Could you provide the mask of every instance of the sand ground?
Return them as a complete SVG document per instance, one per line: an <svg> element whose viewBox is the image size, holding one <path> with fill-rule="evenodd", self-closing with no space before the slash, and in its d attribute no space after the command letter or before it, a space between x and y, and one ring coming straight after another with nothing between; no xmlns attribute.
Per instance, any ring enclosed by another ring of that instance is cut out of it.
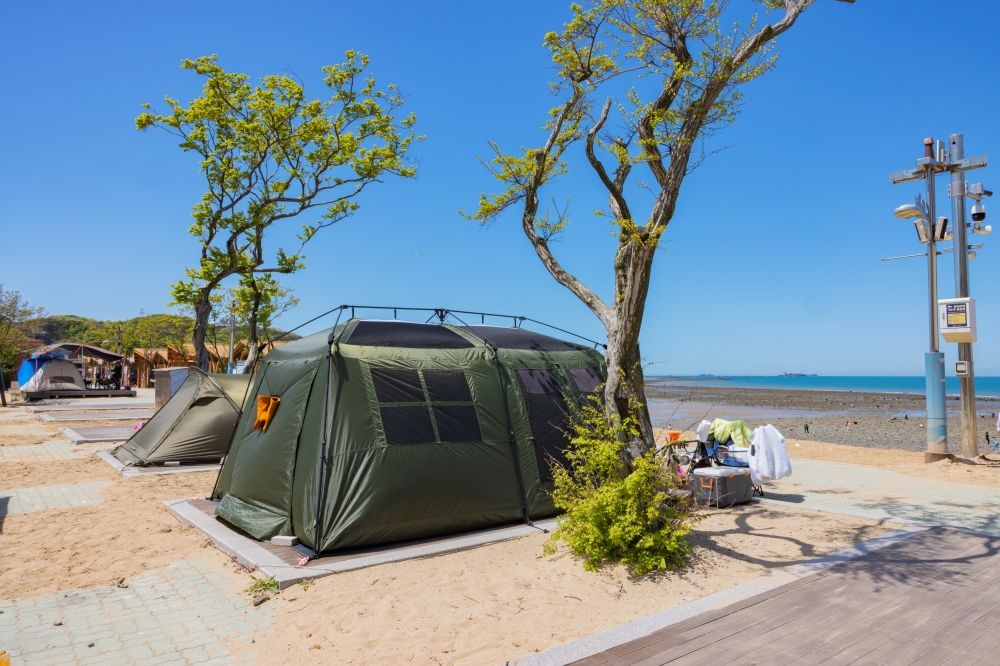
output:
<svg viewBox="0 0 1000 666"><path fill-rule="evenodd" d="M709 513L691 539L695 549L690 564L682 570L636 578L617 565L592 574L563 549L552 556L541 555L546 535L538 534L448 555L381 566L320 579L307 589L297 585L267 603L277 606L273 634L256 636L257 663L293 663L320 658L323 663L391 664L433 661L444 664L497 663L593 633L765 575L769 570L814 558L896 528L893 524L772 505L750 505ZM0 490L89 482L106 482L100 504L2 516L0 527L0 599L21 598L77 588L105 585L177 561L196 558L216 563L236 594L251 584L250 573L207 544L202 534L175 521L161 501L210 494L216 475L203 473L124 479L89 452L80 458L41 463L0 463ZM23 446L53 440L60 425L27 417L0 435L0 446ZM792 455L865 458L848 447L803 445Z"/></svg>

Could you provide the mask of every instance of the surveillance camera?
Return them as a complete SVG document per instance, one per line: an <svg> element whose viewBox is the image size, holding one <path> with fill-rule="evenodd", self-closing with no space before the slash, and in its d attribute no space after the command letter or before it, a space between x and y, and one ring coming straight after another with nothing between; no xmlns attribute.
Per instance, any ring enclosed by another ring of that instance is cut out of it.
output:
<svg viewBox="0 0 1000 666"><path fill-rule="evenodd" d="M971 217L974 222L982 222L986 217L986 211L985 206L980 202L975 203L971 210Z"/></svg>

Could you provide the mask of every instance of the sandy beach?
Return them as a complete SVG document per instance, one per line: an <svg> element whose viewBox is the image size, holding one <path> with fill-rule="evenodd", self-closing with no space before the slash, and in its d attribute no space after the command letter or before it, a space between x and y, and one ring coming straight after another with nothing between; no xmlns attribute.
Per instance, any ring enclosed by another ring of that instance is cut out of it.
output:
<svg viewBox="0 0 1000 666"><path fill-rule="evenodd" d="M319 658L326 663L391 664L433 661L442 664L495 664L597 632L765 575L771 570L808 560L898 528L894 523L757 503L726 510L709 510L691 538L695 551L688 565L680 570L634 578L623 566L608 566L598 573L585 572L580 561L561 548L554 556L542 556L542 546L548 535L538 534L446 555L379 566L320 579L307 589L296 584L258 609L244 592L253 574L210 545L202 534L174 520L161 501L209 494L216 478L213 472L125 479L91 453L96 448L111 448L113 444L76 447L68 458L20 462L14 450L59 440L58 427L14 407L0 421L0 492L92 483L102 498L95 504L0 515L0 600L12 600L110 585L182 561L204 563L245 606L247 613L275 612L269 628L253 634L251 644L233 642L226 647L233 653L256 652L255 663L296 663Z"/></svg>

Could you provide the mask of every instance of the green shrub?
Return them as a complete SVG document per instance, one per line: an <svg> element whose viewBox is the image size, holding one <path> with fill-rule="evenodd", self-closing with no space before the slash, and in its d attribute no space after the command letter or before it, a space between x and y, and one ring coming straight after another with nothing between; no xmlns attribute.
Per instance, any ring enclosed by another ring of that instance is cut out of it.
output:
<svg viewBox="0 0 1000 666"><path fill-rule="evenodd" d="M555 483L553 497L556 507L566 512L543 549L546 554L554 554L558 540L564 541L574 555L584 558L584 568L593 572L607 562L621 562L630 566L636 575L682 566L691 549L686 537L698 520L695 506L686 493L675 493L682 485L676 474L661 465L654 451L631 462L630 469L622 463L621 453L627 444L621 440L638 435L637 423L632 417L616 423L609 419L598 401L583 405L573 419L571 444L566 452L568 467L555 466L553 474Z"/></svg>
<svg viewBox="0 0 1000 666"><path fill-rule="evenodd" d="M280 586L274 575L266 579L256 577L251 575L253 582L244 592L253 598L265 593L279 594L280 590Z"/></svg>

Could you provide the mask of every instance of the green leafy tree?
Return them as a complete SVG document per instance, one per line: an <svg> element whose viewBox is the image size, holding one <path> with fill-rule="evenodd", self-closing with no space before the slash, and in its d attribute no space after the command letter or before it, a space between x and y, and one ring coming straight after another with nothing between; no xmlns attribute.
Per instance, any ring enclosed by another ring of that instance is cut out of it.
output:
<svg viewBox="0 0 1000 666"><path fill-rule="evenodd" d="M0 283L0 371L4 376L4 383L9 386L9 381L16 369L14 363L16 356L24 350L24 345L19 343L31 337L30 331L32 324L45 312L43 308L29 304L21 295L19 291L6 290Z"/></svg>
<svg viewBox="0 0 1000 666"><path fill-rule="evenodd" d="M682 565L691 548L686 538L700 518L689 493L679 492L682 484L675 473L663 466L653 450L634 459L630 472L622 475L620 457L628 439L639 435L637 419L630 416L621 421L605 412L598 398L583 406L572 422L573 436L566 452L568 467L554 466L554 505L565 512L544 548L547 554L553 553L559 540L564 541L573 554L584 559L584 568L594 571L609 562L620 562L630 566L637 575Z"/></svg>
<svg viewBox="0 0 1000 666"><path fill-rule="evenodd" d="M653 262L675 210L684 178L705 158L702 139L734 120L742 103L741 88L775 66L774 39L789 29L813 0L747 0L746 21L723 25L739 16L739 8L727 0L596 0L571 6L572 18L561 31L544 36L558 75L551 86L562 102L549 112L544 143L509 154L492 142L493 158L480 160L504 188L498 194L483 194L472 219L489 225L510 209L519 210L522 228L548 272L590 308L606 328L608 377L605 405L608 415L623 423L633 405L638 428L621 454L626 468L654 447L654 436L645 397L639 340ZM597 213L608 217L616 229L617 247L613 260L613 298L606 302L559 263L549 244L554 235L565 230L569 217L557 210L557 221L539 210L539 190L567 171L569 148L581 143L586 160L608 198L608 209ZM636 166L648 171L652 183L628 182ZM613 105L621 116L620 126L613 131L606 126ZM637 190L648 190L652 202L641 207L633 198ZM775 23L763 22L757 8L778 14ZM625 93L617 100L602 93L614 86Z"/></svg>
<svg viewBox="0 0 1000 666"><path fill-rule="evenodd" d="M292 294L292 290L281 286L272 274L266 273L260 275L250 274L242 276L238 287L233 293L237 321L241 321L247 333L248 351L244 372L251 373L262 350L272 340L274 319L280 316L298 304L299 299Z"/></svg>
<svg viewBox="0 0 1000 666"><path fill-rule="evenodd" d="M209 358L205 343L212 307L211 295L230 276L293 272L304 267L304 248L317 232L351 215L358 208L357 197L369 185L389 176L414 177L417 169L405 159L414 139L415 115L395 118L403 99L393 84L381 90L368 70L369 57L349 50L343 63L323 68L325 84L334 92L328 101L306 99L302 85L291 75L265 76L259 86L252 85L247 75L223 71L214 55L183 61L181 67L206 77L202 95L186 106L168 97L171 114L144 113L136 119L137 129L160 128L179 138L183 151L197 153L209 189L193 209L194 224L189 229L201 245L200 261L172 289L174 304L190 306L196 316L193 338L197 365L207 370ZM323 209L319 218L302 225L296 250L265 253L265 233L272 225L314 208Z"/></svg>

